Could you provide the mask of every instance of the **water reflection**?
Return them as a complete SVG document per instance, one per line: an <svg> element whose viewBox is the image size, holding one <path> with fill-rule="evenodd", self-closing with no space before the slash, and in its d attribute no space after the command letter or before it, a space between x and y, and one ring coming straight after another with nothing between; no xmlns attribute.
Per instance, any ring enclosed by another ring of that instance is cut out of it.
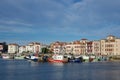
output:
<svg viewBox="0 0 120 80"><path fill-rule="evenodd" d="M25 61L9 60L0 60L0 80L120 80L120 62L107 62L85 63L78 64L74 63L68 63L64 64L62 63L41 63Z"/></svg>
<svg viewBox="0 0 120 80"><path fill-rule="evenodd" d="M55 66L60 66L61 67L65 64L63 63L50 63Z"/></svg>

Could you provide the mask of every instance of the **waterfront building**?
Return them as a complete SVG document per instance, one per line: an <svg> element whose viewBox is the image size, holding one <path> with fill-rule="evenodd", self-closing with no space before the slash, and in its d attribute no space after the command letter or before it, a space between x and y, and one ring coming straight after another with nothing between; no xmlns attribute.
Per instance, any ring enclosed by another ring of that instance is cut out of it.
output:
<svg viewBox="0 0 120 80"><path fill-rule="evenodd" d="M93 46L92 50L92 54L99 55L100 55L100 49L101 49L100 45L100 41L99 40L93 41L92 47Z"/></svg>
<svg viewBox="0 0 120 80"><path fill-rule="evenodd" d="M50 48L51 51L56 54L64 54L65 52L65 48L66 42L61 42L57 41L53 43L51 43Z"/></svg>
<svg viewBox="0 0 120 80"><path fill-rule="evenodd" d="M86 43L86 53L89 54L93 54L93 41L90 41Z"/></svg>
<svg viewBox="0 0 120 80"><path fill-rule="evenodd" d="M86 53L86 43L89 41L86 39L81 39L79 42L79 40L71 42L72 43L67 43L66 46L66 52L67 54L80 55L85 55Z"/></svg>
<svg viewBox="0 0 120 80"><path fill-rule="evenodd" d="M97 41L90 41L86 43L86 48L87 46L86 50L86 53L89 54L100 55L100 41L99 40Z"/></svg>
<svg viewBox="0 0 120 80"><path fill-rule="evenodd" d="M81 50L81 53L79 54L86 55L87 54L87 50L86 52L87 48L86 50L87 46L88 45L86 45L88 41L87 39L81 39L80 42L81 44L81 48L80 46Z"/></svg>
<svg viewBox="0 0 120 80"><path fill-rule="evenodd" d="M34 53L38 53L41 52L41 44L37 42L33 42L29 43L26 47L26 52Z"/></svg>
<svg viewBox="0 0 120 80"><path fill-rule="evenodd" d="M118 38L112 35L109 35L109 37L108 35L106 39L102 39L100 40L101 46L101 55L107 55L111 56L116 55L120 55L120 38Z"/></svg>
<svg viewBox="0 0 120 80"><path fill-rule="evenodd" d="M74 51L74 47L73 42L69 42L71 43L67 43L65 47L66 51L65 49L66 52L64 53L69 54L74 54L73 49Z"/></svg>
<svg viewBox="0 0 120 80"><path fill-rule="evenodd" d="M19 53L27 52L26 51L26 46L20 46L19 49Z"/></svg>
<svg viewBox="0 0 120 80"><path fill-rule="evenodd" d="M81 53L81 42L79 41L75 41L74 40L73 45L72 49L73 47L72 51L74 55L80 55Z"/></svg>
<svg viewBox="0 0 120 80"><path fill-rule="evenodd" d="M12 44L8 44L8 53L13 54L18 53L19 47L19 45L14 43L10 43Z"/></svg>

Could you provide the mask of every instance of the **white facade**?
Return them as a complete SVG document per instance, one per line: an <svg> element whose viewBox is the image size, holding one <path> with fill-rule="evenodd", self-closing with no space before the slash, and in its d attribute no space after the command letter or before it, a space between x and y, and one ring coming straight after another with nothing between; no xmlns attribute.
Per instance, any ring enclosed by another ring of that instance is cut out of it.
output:
<svg viewBox="0 0 120 80"><path fill-rule="evenodd" d="M26 52L33 52L34 51L33 48L34 50L33 46L34 45L27 45L26 48Z"/></svg>
<svg viewBox="0 0 120 80"><path fill-rule="evenodd" d="M74 47L73 43L68 43L68 45L67 43L65 47L66 49L66 53L68 54L70 54L68 53L73 54L73 51Z"/></svg>
<svg viewBox="0 0 120 80"><path fill-rule="evenodd" d="M100 41L93 41L92 46L92 53L96 55L100 55L100 48L101 50L100 45Z"/></svg>
<svg viewBox="0 0 120 80"><path fill-rule="evenodd" d="M36 42L31 42L33 43L29 43L26 47L26 52L30 52L37 53L41 52L41 44Z"/></svg>
<svg viewBox="0 0 120 80"><path fill-rule="evenodd" d="M80 41L74 41L76 42L68 43L66 46L66 53L68 54L71 53L69 54L80 55L81 53L81 48Z"/></svg>
<svg viewBox="0 0 120 80"><path fill-rule="evenodd" d="M65 42L61 42L57 41L58 42L55 42L50 45L52 47L50 48L53 53L58 54L65 54L65 47L66 43Z"/></svg>
<svg viewBox="0 0 120 80"><path fill-rule="evenodd" d="M16 44L9 44L8 47L8 53L18 53L18 48L20 47Z"/></svg>
<svg viewBox="0 0 120 80"><path fill-rule="evenodd" d="M27 52L26 51L26 46L20 46L19 49L19 53Z"/></svg>

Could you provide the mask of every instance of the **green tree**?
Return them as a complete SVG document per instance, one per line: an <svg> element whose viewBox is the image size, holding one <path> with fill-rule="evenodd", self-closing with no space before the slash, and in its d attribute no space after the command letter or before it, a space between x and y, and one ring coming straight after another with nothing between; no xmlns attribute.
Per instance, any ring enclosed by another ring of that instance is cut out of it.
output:
<svg viewBox="0 0 120 80"><path fill-rule="evenodd" d="M49 52L49 49L45 48L42 48L42 53L46 54L47 53Z"/></svg>

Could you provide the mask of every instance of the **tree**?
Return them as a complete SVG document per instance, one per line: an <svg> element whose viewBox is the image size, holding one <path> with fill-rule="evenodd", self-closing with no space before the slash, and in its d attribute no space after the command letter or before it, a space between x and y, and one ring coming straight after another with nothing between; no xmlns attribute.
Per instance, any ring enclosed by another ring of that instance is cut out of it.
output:
<svg viewBox="0 0 120 80"><path fill-rule="evenodd" d="M45 48L40 49L42 50L42 54L43 52L44 54L49 52L49 49Z"/></svg>

